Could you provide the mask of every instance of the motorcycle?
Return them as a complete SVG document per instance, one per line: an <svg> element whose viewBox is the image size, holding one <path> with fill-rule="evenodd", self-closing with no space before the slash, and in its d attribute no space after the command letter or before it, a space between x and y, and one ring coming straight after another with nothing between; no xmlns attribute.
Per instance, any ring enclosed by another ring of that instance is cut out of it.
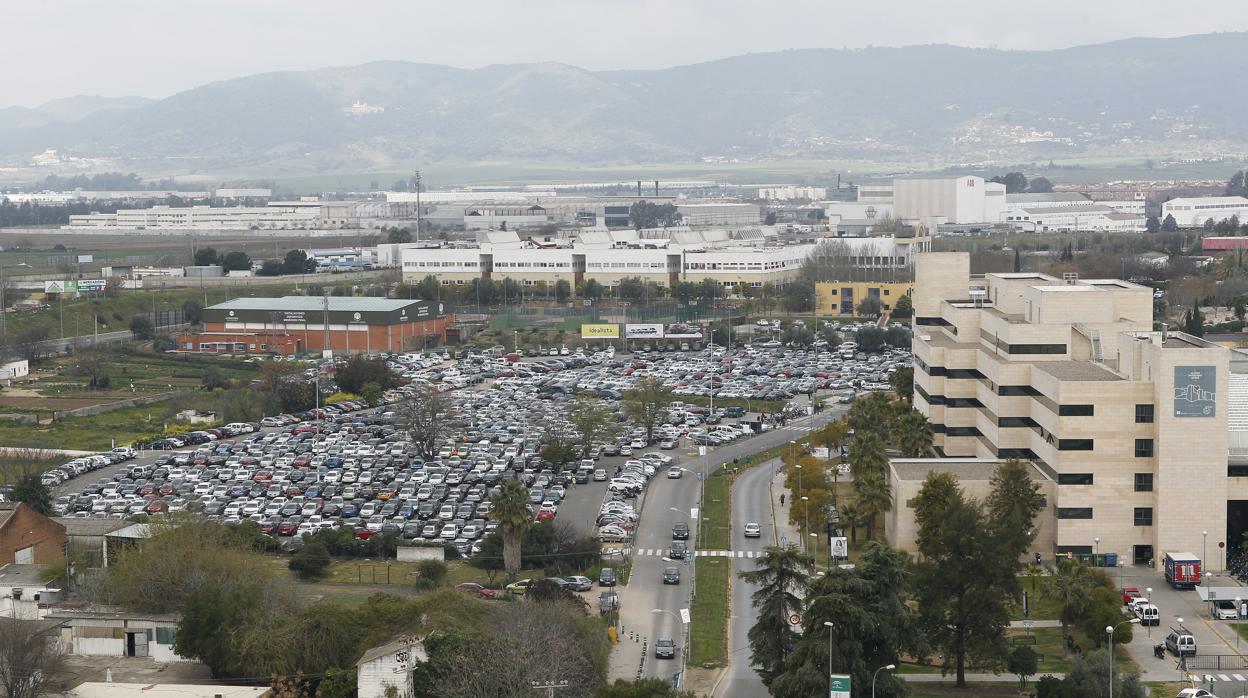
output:
<svg viewBox="0 0 1248 698"><path fill-rule="evenodd" d="M1158 644L1153 647L1155 657L1159 659L1165 659L1165 644Z"/></svg>

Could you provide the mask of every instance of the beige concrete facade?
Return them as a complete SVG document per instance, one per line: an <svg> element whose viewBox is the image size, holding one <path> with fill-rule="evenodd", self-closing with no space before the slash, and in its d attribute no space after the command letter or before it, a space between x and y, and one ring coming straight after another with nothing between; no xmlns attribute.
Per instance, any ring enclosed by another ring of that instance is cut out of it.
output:
<svg viewBox="0 0 1248 698"><path fill-rule="evenodd" d="M1217 544L1239 534L1227 530L1228 471L1227 408L1230 351L1187 334L1152 332L1152 290L1123 281L1060 279L1033 273L970 275L968 256L962 253L921 254L916 263L915 312L915 406L930 418L937 452L946 457L1028 459L1055 482L1052 513L1053 552L1114 553L1127 564L1161 558L1166 552L1187 551L1207 555L1206 570L1221 565Z"/></svg>
<svg viewBox="0 0 1248 698"><path fill-rule="evenodd" d="M929 473L952 473L967 496L982 501L991 493L991 479L1001 461L993 458L948 458L944 459L893 459L890 464L889 475L893 490L894 504L885 521L886 538L890 543L907 552L917 554L916 540L918 529L914 514L913 503ZM1053 479L1039 467L1033 466L1030 471L1033 481L1039 485L1041 494L1045 499L1045 507L1037 517L1033 549L1039 551L1053 550L1056 529L1053 504L1056 484Z"/></svg>

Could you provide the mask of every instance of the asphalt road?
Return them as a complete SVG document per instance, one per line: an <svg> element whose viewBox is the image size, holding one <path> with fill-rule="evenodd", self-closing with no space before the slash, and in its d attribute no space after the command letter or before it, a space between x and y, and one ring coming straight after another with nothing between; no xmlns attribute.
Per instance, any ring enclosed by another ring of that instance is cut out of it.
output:
<svg viewBox="0 0 1248 698"><path fill-rule="evenodd" d="M698 522L690 519L690 508L698 506L699 488L697 477L718 467L796 439L843 414L844 409L827 409L810 417L790 421L787 426L769 429L762 434L712 449L706 456L688 456L689 446L683 441L678 464L689 470L681 480L668 480L661 472L648 488L632 547L632 575L626 589L621 593L621 621L626 634L613 655L611 678L635 678L643 646L646 654L642 675L669 679L684 666L683 630L678 621L679 609L688 608L692 585L692 560L669 562L662 560L671 541L671 526L681 520L691 524L690 550L695 549ZM774 540L768 501L767 481L772 471L759 467L743 473L733 492L732 538L733 550L760 551ZM730 649L731 674L725 681L735 678L741 691L721 688L721 695L768 695L749 664L748 649L736 651L748 643L744 638L755 618L748 591L735 579L732 602L733 645ZM658 637L676 638L680 651L675 662L653 658L653 644ZM678 565L683 573L680 586L663 585L661 577L663 567ZM764 525L763 538L746 540L740 532L743 524L752 520ZM751 559L734 557L734 572L750 568ZM644 642L635 642L628 636L635 631ZM653 613L653 609L661 609L665 613Z"/></svg>
<svg viewBox="0 0 1248 698"><path fill-rule="evenodd" d="M731 596L729 647L730 662L726 675L718 686L717 695L748 698L768 696L768 692L751 665L748 632L757 619L751 597L758 587L739 578L738 573L755 569L756 561L748 557L734 557ZM734 483L732 495L733 528L731 537L733 549L758 553L767 546L776 544L777 540L772 515L768 484L775 471L775 466L768 464L754 467L743 474ZM762 529L760 538L745 538L742 533L743 523L758 522Z"/></svg>

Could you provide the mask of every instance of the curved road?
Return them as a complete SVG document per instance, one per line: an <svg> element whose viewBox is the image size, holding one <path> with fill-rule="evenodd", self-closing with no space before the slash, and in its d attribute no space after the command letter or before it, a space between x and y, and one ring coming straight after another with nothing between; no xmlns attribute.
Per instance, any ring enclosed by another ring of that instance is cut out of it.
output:
<svg viewBox="0 0 1248 698"><path fill-rule="evenodd" d="M734 557L729 624L729 651L730 663L723 678L717 688L716 695L747 698L768 696L768 691L751 665L748 633L756 618L751 597L757 587L739 578L738 573L755 569L755 560L748 557ZM732 491L732 549L758 553L767 546L777 544L768 485L778 466L777 460L757 466L740 475L735 482ZM742 533L743 523L758 522L762 530L760 538L745 538Z"/></svg>

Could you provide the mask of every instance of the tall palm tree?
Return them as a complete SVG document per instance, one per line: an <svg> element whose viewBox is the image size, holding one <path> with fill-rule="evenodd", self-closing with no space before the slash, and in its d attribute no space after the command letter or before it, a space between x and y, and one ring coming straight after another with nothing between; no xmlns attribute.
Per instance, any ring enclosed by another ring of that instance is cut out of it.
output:
<svg viewBox="0 0 1248 698"><path fill-rule="evenodd" d="M855 478L872 473L884 474L888 466L889 461L886 453L884 441L878 432L869 429L857 431L848 449L848 456Z"/></svg>
<svg viewBox="0 0 1248 698"><path fill-rule="evenodd" d="M756 559L757 570L738 573L741 579L758 587L752 594L752 604L757 611L757 620L747 633L751 651L751 664L756 667L764 684L769 684L774 677L783 671L785 657L800 638L788 618L803 610L803 601L814 562L813 557L802 552L795 544L783 546L768 546L760 557Z"/></svg>
<svg viewBox="0 0 1248 698"><path fill-rule="evenodd" d="M913 408L898 420L895 434L898 446L905 456L912 458L918 458L929 452L933 444L933 436L927 420L921 413Z"/></svg>
<svg viewBox="0 0 1248 698"><path fill-rule="evenodd" d="M491 500L490 518L498 522L503 541L503 551L504 565L509 581L514 581L521 564L522 543L524 534L531 522L532 516L529 506L529 494L518 481L511 480L504 482L499 492Z"/></svg>
<svg viewBox="0 0 1248 698"><path fill-rule="evenodd" d="M861 513L867 520L867 528L868 538L874 539L877 519L881 515L891 510L893 502L891 490L883 473L877 472L870 472L855 476L854 487L856 495L855 502Z"/></svg>
<svg viewBox="0 0 1248 698"><path fill-rule="evenodd" d="M1082 564L1071 560L1063 560L1058 563L1057 568L1044 595L1059 604L1059 619L1061 623L1063 636L1068 635L1070 625L1080 614L1090 591L1094 584L1089 568Z"/></svg>

